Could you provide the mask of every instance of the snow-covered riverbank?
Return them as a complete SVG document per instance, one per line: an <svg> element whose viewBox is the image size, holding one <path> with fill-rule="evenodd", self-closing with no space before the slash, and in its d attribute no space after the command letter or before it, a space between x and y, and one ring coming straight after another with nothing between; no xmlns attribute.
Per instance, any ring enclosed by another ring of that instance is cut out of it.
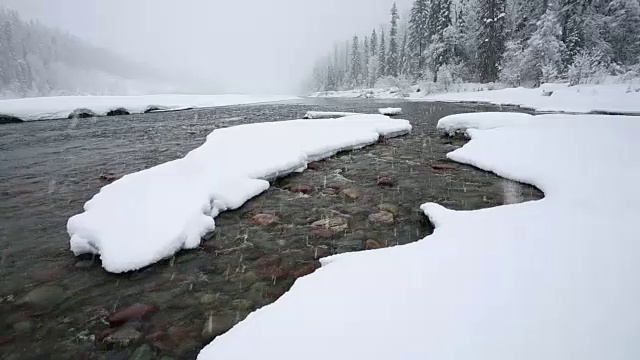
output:
<svg viewBox="0 0 640 360"><path fill-rule="evenodd" d="M545 84L538 88L502 88L498 85L468 84L461 84L453 85L448 92L432 93L418 86L413 86L410 91L401 91L397 88L379 89L367 89L313 93L311 97L357 98L402 99L422 101L471 102L479 102L506 105L515 105L542 111L582 113L640 114L640 82L635 82L591 85Z"/></svg>
<svg viewBox="0 0 640 360"><path fill-rule="evenodd" d="M281 101L295 99L295 96L272 95L263 96L230 94L224 95L195 95L165 94L163 95L122 96L72 96L27 98L6 100L0 100L0 115L15 117L24 121L66 118L72 116L103 116L111 112L135 114L147 111L165 111L247 104Z"/></svg>

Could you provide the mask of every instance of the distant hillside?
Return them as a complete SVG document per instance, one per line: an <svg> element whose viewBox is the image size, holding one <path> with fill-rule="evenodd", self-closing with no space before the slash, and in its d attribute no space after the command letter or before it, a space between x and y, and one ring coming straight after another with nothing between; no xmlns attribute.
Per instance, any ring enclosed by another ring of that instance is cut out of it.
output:
<svg viewBox="0 0 640 360"><path fill-rule="evenodd" d="M119 94L124 95L154 92L168 92L174 90L160 85L154 80L159 77L146 67L129 62L106 50L92 46L73 36L45 26L35 21L25 21L14 11L0 9L0 98L7 98L58 95L100 95Z"/></svg>

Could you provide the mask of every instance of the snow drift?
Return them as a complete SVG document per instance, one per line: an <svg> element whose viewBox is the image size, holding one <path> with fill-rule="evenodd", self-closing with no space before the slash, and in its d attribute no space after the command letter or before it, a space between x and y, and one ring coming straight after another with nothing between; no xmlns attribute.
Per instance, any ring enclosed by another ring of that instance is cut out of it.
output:
<svg viewBox="0 0 640 360"><path fill-rule="evenodd" d="M421 207L436 227L434 234L418 242L397 247L334 256L323 260L323 266L313 274L297 280L292 289L276 302L257 311L202 350L198 359L388 359L640 359L640 343L636 340L640 329L640 283L635 276L640 270L640 244L636 222L640 209L640 166L638 161L640 122L631 117L547 115L528 118L525 125L521 114L465 114L441 120L441 129L481 128L490 120L491 130L469 129L470 143L448 155L451 159L489 170L505 177L534 184L546 192L543 200L474 211L451 211L430 202Z"/></svg>
<svg viewBox="0 0 640 360"><path fill-rule="evenodd" d="M100 254L103 267L108 271L116 273L135 270L171 256L180 249L197 248L202 236L215 229L214 218L222 211L238 208L249 199L266 190L270 186L267 180L306 168L307 163L328 157L342 150L356 149L375 143L380 135L395 136L409 133L412 127L407 120L396 120L380 115L359 115L338 119L314 120L299 120L243 125L215 130L207 138L205 144L189 153L183 158L126 176L106 186L84 206L84 212L69 219L67 226L71 249L75 254L90 253Z"/></svg>
<svg viewBox="0 0 640 360"><path fill-rule="evenodd" d="M122 108L128 114L141 113L148 111L159 111L176 110L256 103L279 101L295 99L291 96L264 96L242 95L182 95L168 94L166 95L117 96L69 96L28 98L5 100L0 100L0 115L12 116L26 121L52 119L58 119L82 115L91 116L96 115L101 116Z"/></svg>

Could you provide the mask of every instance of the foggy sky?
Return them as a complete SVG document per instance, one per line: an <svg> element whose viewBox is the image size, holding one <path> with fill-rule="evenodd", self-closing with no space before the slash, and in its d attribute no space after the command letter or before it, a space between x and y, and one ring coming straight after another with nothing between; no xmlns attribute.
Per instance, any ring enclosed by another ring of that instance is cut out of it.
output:
<svg viewBox="0 0 640 360"><path fill-rule="evenodd" d="M16 10L25 18L36 18L48 25L54 26L78 36L96 45L114 50L134 60L172 71L187 72L205 80L215 83L226 92L261 93L292 93L298 90L300 83L309 73L311 65L330 50L335 41L349 39L354 33L369 34L373 28L388 21L390 8L394 0L135 0L0 0L0 5ZM401 13L410 6L411 0L397 0Z"/></svg>

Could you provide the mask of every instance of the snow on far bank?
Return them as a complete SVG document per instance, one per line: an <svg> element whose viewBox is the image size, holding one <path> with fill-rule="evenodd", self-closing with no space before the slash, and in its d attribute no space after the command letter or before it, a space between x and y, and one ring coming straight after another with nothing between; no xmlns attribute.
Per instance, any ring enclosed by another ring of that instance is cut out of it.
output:
<svg viewBox="0 0 640 360"><path fill-rule="evenodd" d="M335 112L313 111L309 111L305 114L304 119L319 119L336 118L356 115L360 115L361 114L349 112Z"/></svg>
<svg viewBox="0 0 640 360"><path fill-rule="evenodd" d="M378 109L378 112L383 115L391 116L400 115L402 112L402 108L393 108L390 107L386 108L382 108Z"/></svg>
<svg viewBox="0 0 640 360"><path fill-rule="evenodd" d="M442 89L436 90L443 93L431 93L418 85L411 87L411 91L405 92L395 89L371 89L313 93L311 97L330 97L396 99L453 102L477 102L504 105L515 105L542 111L581 113L640 114L640 83L636 82L626 83L612 83L593 85L584 85L568 86L568 84L544 84L539 88L503 88L498 84L456 84L447 91Z"/></svg>
<svg viewBox="0 0 640 360"><path fill-rule="evenodd" d="M541 111L552 111L582 113L598 112L603 113L628 114L640 114L640 85L617 84L599 85L578 85L569 87L565 84L544 84L539 88L534 89L522 88L510 88L498 90L461 93L448 93L425 96L422 100L460 102L480 102L505 105L516 105Z"/></svg>
<svg viewBox="0 0 640 360"><path fill-rule="evenodd" d="M396 136L410 133L411 127L408 121L392 119L381 115L360 115L336 119L314 120L298 120L241 125L217 130L208 135L205 144L187 154L184 158L165 163L149 169L128 175L102 188L84 207L84 212L69 219L67 226L71 249L75 254L90 253L100 254L103 267L110 272L117 273L139 269L172 255L179 250L199 247L202 236L214 230L214 218L222 211L236 209L248 200L266 190L270 183L266 180L305 169L307 163L331 156L342 150L356 149L375 143L380 136Z"/></svg>
<svg viewBox="0 0 640 360"><path fill-rule="evenodd" d="M123 109L132 114L137 113L142 113L150 109L155 109L161 111L176 110L257 103L289 100L297 98L292 96L262 96L229 94L225 95L197 95L165 94L163 95L119 96L74 96L44 97L0 100L0 115L6 115L16 117L25 121L66 118L75 113L93 113L97 115L104 115L114 110Z"/></svg>
<svg viewBox="0 0 640 360"><path fill-rule="evenodd" d="M201 351L198 360L267 358L320 360L339 359L640 359L640 343L636 341L640 328L640 283L634 276L640 272L640 244L636 222L640 209L640 166L636 159L640 151L640 122L634 117L582 115L541 115L524 125L520 113L458 115L458 124L482 129L490 118L497 119L490 130L469 129L470 142L447 157L495 172L502 176L535 184L546 193L543 200L473 211L452 211L430 202L421 207L436 227L434 234L418 242L402 246L333 256L322 260L323 266L312 274L297 280L291 289L276 302L253 313Z"/></svg>

